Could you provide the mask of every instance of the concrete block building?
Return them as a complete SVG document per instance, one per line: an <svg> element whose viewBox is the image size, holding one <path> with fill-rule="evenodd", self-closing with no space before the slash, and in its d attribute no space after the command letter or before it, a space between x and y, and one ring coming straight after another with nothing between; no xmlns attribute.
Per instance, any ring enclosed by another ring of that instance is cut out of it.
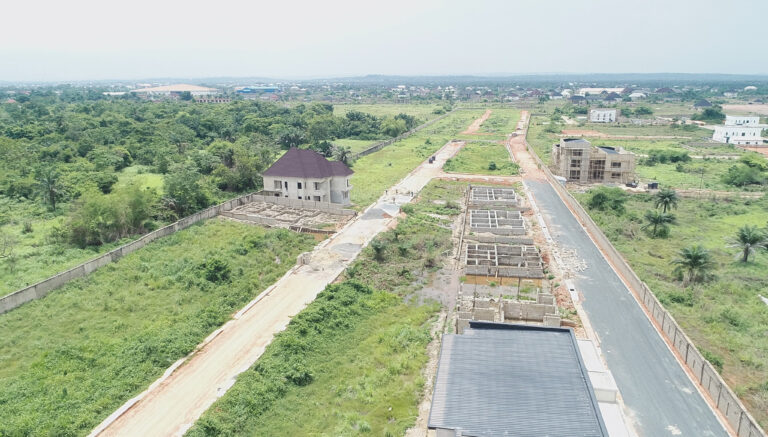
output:
<svg viewBox="0 0 768 437"><path fill-rule="evenodd" d="M589 122L606 123L612 123L617 121L618 114L618 110L614 108L596 108L590 110L589 115Z"/></svg>
<svg viewBox="0 0 768 437"><path fill-rule="evenodd" d="M725 124L716 126L712 139L719 142L737 145L761 145L764 139L761 137L762 131L766 126L759 123L760 119L759 116L736 116L726 115Z"/></svg>
<svg viewBox="0 0 768 437"><path fill-rule="evenodd" d="M346 205L350 204L350 192L352 188L349 178L354 172L342 162L330 161L315 151L292 148L262 174L264 182L264 194L278 197L319 202L325 202Z"/></svg>
<svg viewBox="0 0 768 437"><path fill-rule="evenodd" d="M597 147L592 146L590 142L584 139L574 138L564 138L553 146L552 157L556 172L570 182L583 183L617 183L624 184L634 181L635 158L634 154L620 147L609 147L605 146Z"/></svg>

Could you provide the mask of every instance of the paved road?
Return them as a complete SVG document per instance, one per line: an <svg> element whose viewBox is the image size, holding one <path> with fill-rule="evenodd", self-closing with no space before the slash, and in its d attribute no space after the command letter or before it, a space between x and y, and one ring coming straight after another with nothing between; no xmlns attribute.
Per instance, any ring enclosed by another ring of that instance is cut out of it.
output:
<svg viewBox="0 0 768 437"><path fill-rule="evenodd" d="M578 256L586 261L587 267L573 282L584 298L582 305L592 326L600 341L604 357L615 379L628 411L627 415L640 437L684 436L689 437L729 436L726 431L671 352L629 290L623 283L536 165L526 148L524 135L510 139L509 148L525 171L524 180L533 195L553 238L563 251L577 250ZM522 114L521 123L527 122L527 114Z"/></svg>
<svg viewBox="0 0 768 437"><path fill-rule="evenodd" d="M549 183L538 181L527 181L554 239L565 250L577 249L580 258L584 259L588 266L573 282L584 297L582 305L594 330L598 335L607 364L614 376L636 429L641 437L680 436L700 437L709 436L728 436L721 425L636 301Z"/></svg>
<svg viewBox="0 0 768 437"><path fill-rule="evenodd" d="M425 162L388 191L389 195L382 196L375 205L351 221L329 240L321 244L312 252L309 264L295 267L226 325L211 341L206 343L186 362L156 382L137 400L130 401L91 432L91 436L170 436L183 434L210 405L231 387L239 373L249 368L261 355L276 333L284 329L294 315L301 311L325 286L339 275L373 237L391 226L400 205L410 201L413 193L417 193L432 179L441 175L443 164L461 148L463 142L450 142L435 154L437 160L431 164Z"/></svg>

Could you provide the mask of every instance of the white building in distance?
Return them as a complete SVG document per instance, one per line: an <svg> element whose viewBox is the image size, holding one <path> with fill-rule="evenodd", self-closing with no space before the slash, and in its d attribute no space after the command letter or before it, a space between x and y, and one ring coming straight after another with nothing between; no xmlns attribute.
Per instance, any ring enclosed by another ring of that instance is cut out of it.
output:
<svg viewBox="0 0 768 437"><path fill-rule="evenodd" d="M594 109L591 109L589 113L589 122L608 123L612 123L617 121L618 110L614 108L598 108Z"/></svg>
<svg viewBox="0 0 768 437"><path fill-rule="evenodd" d="M743 126L759 125L760 117L758 116L736 116L726 115L725 124L727 126L740 126L745 125Z"/></svg>
<svg viewBox="0 0 768 437"><path fill-rule="evenodd" d="M759 116L736 116L726 115L725 124L716 126L712 139L719 142L737 145L760 145L764 142L761 136L762 131L766 126L759 123L760 119Z"/></svg>

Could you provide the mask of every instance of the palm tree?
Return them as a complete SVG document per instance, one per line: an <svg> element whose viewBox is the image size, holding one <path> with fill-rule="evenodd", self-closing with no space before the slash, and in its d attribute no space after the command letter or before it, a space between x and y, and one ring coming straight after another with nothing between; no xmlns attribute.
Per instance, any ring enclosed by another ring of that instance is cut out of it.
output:
<svg viewBox="0 0 768 437"><path fill-rule="evenodd" d="M349 165L352 157L351 149L348 147L340 146L335 148L335 156L337 160L342 162L346 165Z"/></svg>
<svg viewBox="0 0 768 437"><path fill-rule="evenodd" d="M37 179L38 183L37 185L40 193L45 200L50 203L53 211L55 211L57 199L61 191L61 188L59 184L59 176L57 172L51 168L47 168L41 172Z"/></svg>
<svg viewBox="0 0 768 437"><path fill-rule="evenodd" d="M707 273L715 265L708 250L699 245L694 246L682 249L679 253L677 258L672 261L675 266L674 273L685 273L687 277L687 282L694 283L704 279Z"/></svg>
<svg viewBox="0 0 768 437"><path fill-rule="evenodd" d="M645 214L645 218L648 223L643 226L642 229L646 229L651 228L651 234L654 238L660 235L665 235L669 229L668 224L671 224L675 222L676 218L673 214L669 214L662 212L648 210Z"/></svg>
<svg viewBox="0 0 768 437"><path fill-rule="evenodd" d="M729 247L735 247L740 249L741 253L736 257L740 257L742 262L748 262L749 256L755 253L755 249L764 249L768 248L768 235L753 225L744 225L738 229L736 236L729 245Z"/></svg>
<svg viewBox="0 0 768 437"><path fill-rule="evenodd" d="M679 199L677 195L676 191L668 188L663 188L654 195L654 199L656 208L662 207L662 212L665 213L673 208L677 208L677 206Z"/></svg>

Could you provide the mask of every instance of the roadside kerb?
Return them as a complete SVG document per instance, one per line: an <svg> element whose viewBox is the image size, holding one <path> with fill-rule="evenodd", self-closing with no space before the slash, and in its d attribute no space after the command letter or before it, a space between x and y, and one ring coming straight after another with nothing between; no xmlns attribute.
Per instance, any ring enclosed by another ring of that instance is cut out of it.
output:
<svg viewBox="0 0 768 437"><path fill-rule="evenodd" d="M546 176L550 184L580 221L601 251L608 257L611 264L628 284L635 297L644 307L660 333L674 349L703 393L707 394L711 402L722 415L731 429L733 434L739 437L766 437L766 433L760 428L757 422L711 364L707 361L650 289L635 273L624 258L613 245L581 205L554 176L526 141L526 147Z"/></svg>

